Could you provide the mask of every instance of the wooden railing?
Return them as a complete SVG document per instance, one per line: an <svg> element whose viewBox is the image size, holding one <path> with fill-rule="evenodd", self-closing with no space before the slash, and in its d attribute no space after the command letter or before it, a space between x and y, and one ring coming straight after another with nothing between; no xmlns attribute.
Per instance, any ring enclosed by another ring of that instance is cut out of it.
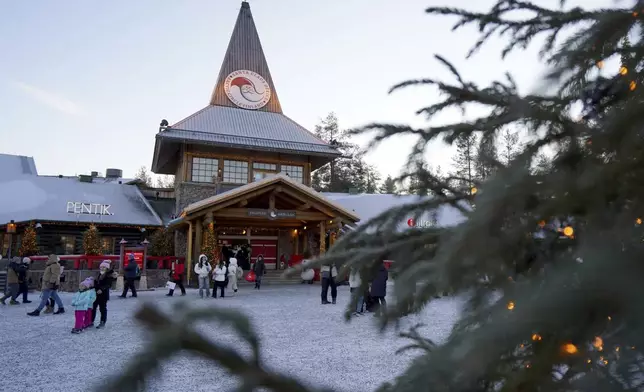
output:
<svg viewBox="0 0 644 392"><path fill-rule="evenodd" d="M96 256L88 255L58 255L61 261L73 262L73 264L66 267L69 269L79 270L88 269L98 269L98 266L105 260L109 260L114 267L114 262L119 263L120 255L100 255ZM171 269L171 262L178 260L183 261L185 257L165 256L147 256L147 269ZM47 261L48 256L32 256L29 258L33 261Z"/></svg>

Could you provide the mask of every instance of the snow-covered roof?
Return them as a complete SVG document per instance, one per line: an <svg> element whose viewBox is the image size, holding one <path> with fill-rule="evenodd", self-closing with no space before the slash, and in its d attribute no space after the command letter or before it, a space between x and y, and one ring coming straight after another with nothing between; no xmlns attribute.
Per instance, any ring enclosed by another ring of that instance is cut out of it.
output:
<svg viewBox="0 0 644 392"><path fill-rule="evenodd" d="M6 180L0 179L0 226L12 220L19 222L34 220L91 223L122 224L146 226L162 226L162 221L136 186L114 183L92 183L82 182L77 178L63 178L42 176L22 175Z"/></svg>
<svg viewBox="0 0 644 392"><path fill-rule="evenodd" d="M102 177L98 176L96 177L92 177L92 183L113 183L117 184L120 182L123 184L133 184L137 179L124 178L120 177ZM51 175L44 175L40 177L52 177L70 179L78 179L78 176L69 176L63 175L64 176L57 175L59 176Z"/></svg>
<svg viewBox="0 0 644 392"><path fill-rule="evenodd" d="M350 211L354 211L360 218L360 223L362 224L376 217L380 214L394 207L416 202L424 197L413 195L375 194L352 194L323 192L322 194L327 198L342 206ZM443 205L439 209L437 215L437 220L438 226L446 227L455 225L464 221L464 216L456 209L452 207ZM417 219L417 225L421 221L429 222L432 218L429 212L420 219ZM407 220L413 216L408 216L400 225L400 229L409 228Z"/></svg>
<svg viewBox="0 0 644 392"><path fill-rule="evenodd" d="M24 175L38 175L33 156L29 157L16 155L0 154L0 180L5 180Z"/></svg>

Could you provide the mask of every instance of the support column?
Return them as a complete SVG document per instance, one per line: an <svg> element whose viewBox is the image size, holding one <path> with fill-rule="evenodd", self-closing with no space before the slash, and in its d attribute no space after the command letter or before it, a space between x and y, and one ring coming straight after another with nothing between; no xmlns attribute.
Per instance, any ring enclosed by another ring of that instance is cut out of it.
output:
<svg viewBox="0 0 644 392"><path fill-rule="evenodd" d="M293 249L294 247L292 254L299 254L299 238L301 233L297 228L295 233L294 244Z"/></svg>
<svg viewBox="0 0 644 392"><path fill-rule="evenodd" d="M188 242L187 247L187 256L185 262L186 265L187 283L189 286L191 277L192 267L192 260L193 242L192 238L193 232L193 226L192 222L189 222L188 234L187 241Z"/></svg>
<svg viewBox="0 0 644 392"><path fill-rule="evenodd" d="M197 220L195 224L196 225L195 229L196 233L195 238L195 245L194 256L196 260L202 252L203 242L203 224L201 220Z"/></svg>
<svg viewBox="0 0 644 392"><path fill-rule="evenodd" d="M125 246L127 242L123 237L119 244L120 245L119 258L118 277L117 277L115 290L118 292L122 292L124 285L124 266L125 250Z"/></svg>
<svg viewBox="0 0 644 392"><path fill-rule="evenodd" d="M321 221L319 227L320 225L320 244L319 255L322 256L325 254L326 250L326 221Z"/></svg>
<svg viewBox="0 0 644 392"><path fill-rule="evenodd" d="M140 289L138 290L146 290L148 289L147 284L147 262L148 250L149 242L146 238L142 243L144 247L143 260L143 267L141 271L141 274L138 288Z"/></svg>

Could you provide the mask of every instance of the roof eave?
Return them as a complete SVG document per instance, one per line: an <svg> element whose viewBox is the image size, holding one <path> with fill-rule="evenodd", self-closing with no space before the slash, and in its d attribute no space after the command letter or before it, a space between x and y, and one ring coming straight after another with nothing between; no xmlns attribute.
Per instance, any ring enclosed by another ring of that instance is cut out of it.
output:
<svg viewBox="0 0 644 392"><path fill-rule="evenodd" d="M207 141L182 137L177 137L167 136L160 133L156 136L158 144L160 139L164 139L170 141L175 141L186 144L205 145L234 148L255 151L264 151L271 152L288 153L302 155L318 156L333 159L341 157L343 153L337 152L321 152L292 149L284 149L267 147L243 145L234 143ZM155 161L158 154L155 147Z"/></svg>

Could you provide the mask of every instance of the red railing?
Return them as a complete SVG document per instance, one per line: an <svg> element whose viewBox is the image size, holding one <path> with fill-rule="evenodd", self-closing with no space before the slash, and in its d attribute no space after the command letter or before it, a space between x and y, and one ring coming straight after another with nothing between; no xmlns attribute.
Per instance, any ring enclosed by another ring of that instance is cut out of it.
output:
<svg viewBox="0 0 644 392"><path fill-rule="evenodd" d="M73 270L86 269L97 269L100 264L105 260L109 260L113 266L119 262L120 256L118 255L100 255L96 256L86 255L58 255L61 261L73 261ZM163 256L148 256L147 258L148 262L153 261L157 262L157 269L171 269L171 263L176 260L184 261L185 257ZM33 256L29 258L33 261L47 261L48 256Z"/></svg>

